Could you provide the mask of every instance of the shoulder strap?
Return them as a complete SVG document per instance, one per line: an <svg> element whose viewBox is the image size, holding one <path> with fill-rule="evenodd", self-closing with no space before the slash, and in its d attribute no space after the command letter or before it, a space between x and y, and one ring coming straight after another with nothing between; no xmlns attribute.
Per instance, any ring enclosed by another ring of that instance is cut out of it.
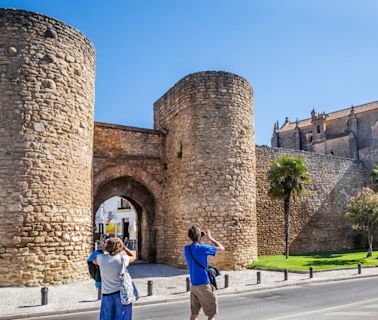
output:
<svg viewBox="0 0 378 320"><path fill-rule="evenodd" d="M190 245L188 246L190 253L190 254L195 263L199 266L206 271L207 271L207 269L195 259L192 253Z"/></svg>
<svg viewBox="0 0 378 320"><path fill-rule="evenodd" d="M124 256L125 255L121 254L121 259L122 265L121 270L121 274L123 274L127 272L128 272L127 268L125 264Z"/></svg>

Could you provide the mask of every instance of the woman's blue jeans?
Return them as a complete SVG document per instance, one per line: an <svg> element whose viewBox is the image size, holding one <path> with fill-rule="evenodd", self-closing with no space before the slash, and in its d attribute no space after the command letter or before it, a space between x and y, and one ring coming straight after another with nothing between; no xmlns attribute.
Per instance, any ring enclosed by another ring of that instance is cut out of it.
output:
<svg viewBox="0 0 378 320"><path fill-rule="evenodd" d="M132 304L125 305L121 304L120 292L115 293L110 295L102 296L101 308L100 315L100 320L132 320Z"/></svg>

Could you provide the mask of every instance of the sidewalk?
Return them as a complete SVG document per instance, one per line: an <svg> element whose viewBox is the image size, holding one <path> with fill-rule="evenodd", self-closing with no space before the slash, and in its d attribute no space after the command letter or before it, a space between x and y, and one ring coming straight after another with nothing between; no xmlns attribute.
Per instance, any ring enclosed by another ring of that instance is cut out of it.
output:
<svg viewBox="0 0 378 320"><path fill-rule="evenodd" d="M24 317L45 313L49 314L67 312L77 310L86 310L99 308L100 303L97 299L97 291L92 280L68 285L54 286L49 286L49 305L41 306L40 288L0 288L0 319L16 319L15 316ZM310 280L308 274L289 273L289 280L285 282L283 272L267 271L261 271L261 284L256 284L256 270L249 270L221 272L221 276L217 278L220 289L217 291L218 295L237 293L288 286L357 278L359 277L378 276L378 268L366 268L362 270L362 274L358 275L357 268L353 269L322 272L314 272L314 278ZM189 294L186 290L186 284L187 270L179 269L159 264L139 264L129 267L130 272L136 283L141 297L138 303L139 305L187 299ZM147 280L153 280L153 296L147 297ZM229 288L224 288L224 274L229 274Z"/></svg>

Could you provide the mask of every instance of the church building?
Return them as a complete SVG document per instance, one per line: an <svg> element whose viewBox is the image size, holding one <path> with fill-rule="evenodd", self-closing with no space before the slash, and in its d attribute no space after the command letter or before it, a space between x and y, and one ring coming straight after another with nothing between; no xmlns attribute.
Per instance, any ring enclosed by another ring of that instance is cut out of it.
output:
<svg viewBox="0 0 378 320"><path fill-rule="evenodd" d="M312 109L310 118L292 122L287 118L280 128L278 121L274 124L273 136L271 142L272 147L277 147L289 149L303 150L323 154L330 154L335 156L349 158L362 161L369 170L378 160L378 101L352 107L329 113L319 113Z"/></svg>

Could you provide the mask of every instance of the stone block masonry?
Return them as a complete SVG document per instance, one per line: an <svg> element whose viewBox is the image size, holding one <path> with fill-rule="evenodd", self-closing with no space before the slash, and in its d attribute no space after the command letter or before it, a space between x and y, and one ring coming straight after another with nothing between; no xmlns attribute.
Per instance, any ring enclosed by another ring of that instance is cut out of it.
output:
<svg viewBox="0 0 378 320"><path fill-rule="evenodd" d="M311 113L311 118L300 120L295 122L291 122L287 119L280 128L277 122L274 127L272 142L272 147L310 151L323 154L330 154L346 158L357 159L363 162L367 173L369 173L374 165L378 163L378 102L374 101L365 104L354 106L325 114L326 113L317 113L314 109Z"/></svg>
<svg viewBox="0 0 378 320"><path fill-rule="evenodd" d="M161 250L164 250L163 233L163 198L162 188L164 177L164 166L162 160L162 154L165 138L161 131L95 122L94 132L93 193L93 209L94 215L101 203L113 196L120 196L129 200L136 208L138 219L138 245L140 249L139 258L153 262L159 259Z"/></svg>
<svg viewBox="0 0 378 320"><path fill-rule="evenodd" d="M92 244L91 178L93 146L93 117L95 62L95 51L92 45L79 31L54 19L30 12L8 9L0 9L0 225L0 285L36 285L44 283L60 284L87 277L85 257L89 254Z"/></svg>
<svg viewBox="0 0 378 320"><path fill-rule="evenodd" d="M211 229L215 237L225 245L227 251L218 255L213 262L222 269L244 269L258 254L279 254L284 250L284 235L283 205L278 201L273 201L267 196L268 185L266 175L272 160L283 154L303 156L312 180L307 197L294 203L292 210L291 252L304 252L352 248L355 244L355 234L343 218L349 198L361 189L366 178L361 161L287 149L255 147L253 97L251 86L240 76L226 72L201 72L185 76L154 104L154 130L93 122L93 111L95 67L95 52L91 43L77 30L49 17L20 10L0 9L0 286L60 284L88 278L86 259L92 249L94 213L102 202L113 196L121 196L131 202L137 212L139 257L145 260L185 267L183 248L188 242L187 230L193 223ZM368 145L360 148L360 159L373 163L377 156Z"/></svg>
<svg viewBox="0 0 378 320"><path fill-rule="evenodd" d="M234 74L223 72L201 72L186 76L154 104L155 129L167 130L165 156L167 169L165 178L164 201L164 229L165 252L162 260L169 264L184 266L183 247L188 242L187 231L192 224L210 228L217 239L224 243L226 251L215 258L215 262L220 268L236 269L248 266L249 262L257 257L257 240L255 199L255 154L253 120L253 99L251 87L246 80Z"/></svg>
<svg viewBox="0 0 378 320"><path fill-rule="evenodd" d="M256 177L257 183L257 210L258 232L258 243L259 255L283 254L285 248L284 237L284 214L282 201L271 199L268 194L269 185L267 179L267 173L272 162L282 155L303 157L311 179L311 184L307 187L308 195L297 198L292 205L291 215L290 248L292 253L315 252L355 248L356 234L344 217L348 202L364 185L364 168L362 163L354 160L302 151L277 148L256 147L257 159L257 173Z"/></svg>

